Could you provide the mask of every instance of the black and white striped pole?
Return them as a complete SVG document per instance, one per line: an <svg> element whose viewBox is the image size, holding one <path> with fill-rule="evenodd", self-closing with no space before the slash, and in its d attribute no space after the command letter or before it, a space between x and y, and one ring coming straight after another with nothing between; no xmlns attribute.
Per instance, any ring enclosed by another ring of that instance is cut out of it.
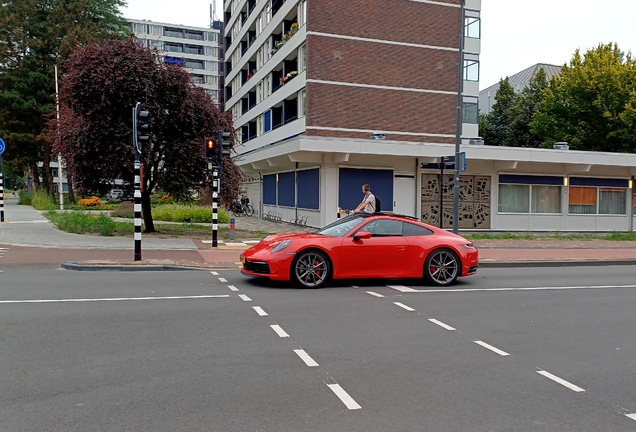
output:
<svg viewBox="0 0 636 432"><path fill-rule="evenodd" d="M0 153L0 223L4 222L5 218L4 213L4 184L2 166L2 157Z"/></svg>
<svg viewBox="0 0 636 432"><path fill-rule="evenodd" d="M214 167L213 172L213 199L212 206L213 210L212 219L212 247L218 247L218 215L219 193L220 190L219 185L220 183L218 169Z"/></svg>
<svg viewBox="0 0 636 432"><path fill-rule="evenodd" d="M4 208L4 183L3 174L2 159L2 155L6 148L4 141L0 138L0 223L5 221Z"/></svg>
<svg viewBox="0 0 636 432"><path fill-rule="evenodd" d="M149 127L148 121L149 115L149 111L142 111L141 104L139 101L133 109L133 145L135 154L134 175L134 240L135 244L134 249L134 261L141 261L141 244L142 236L141 229L142 225L141 214L142 205L141 172L141 164L140 160L141 154L141 143L150 139L147 134Z"/></svg>
<svg viewBox="0 0 636 432"><path fill-rule="evenodd" d="M141 249L142 231L141 206L142 208L141 199L141 165L139 160L139 156L137 153L135 162L134 171L135 184L134 185L134 261L141 261Z"/></svg>

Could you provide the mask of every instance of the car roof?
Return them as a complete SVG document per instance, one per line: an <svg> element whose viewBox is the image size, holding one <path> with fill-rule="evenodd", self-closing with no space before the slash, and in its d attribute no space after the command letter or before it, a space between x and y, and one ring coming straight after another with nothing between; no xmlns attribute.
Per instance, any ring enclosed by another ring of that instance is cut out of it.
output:
<svg viewBox="0 0 636 432"><path fill-rule="evenodd" d="M355 215L359 215L365 217L365 218L369 217L382 216L387 216L407 219L420 222L419 221L416 217L415 217L407 215L399 214L398 213L381 211L381 212L374 213L360 212L355 213Z"/></svg>

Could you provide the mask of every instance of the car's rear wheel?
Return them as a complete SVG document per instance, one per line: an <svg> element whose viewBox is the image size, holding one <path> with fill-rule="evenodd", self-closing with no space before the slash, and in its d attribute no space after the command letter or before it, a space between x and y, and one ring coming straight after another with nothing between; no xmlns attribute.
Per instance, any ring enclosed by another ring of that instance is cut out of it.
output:
<svg viewBox="0 0 636 432"><path fill-rule="evenodd" d="M426 259L424 271L426 279L433 284L440 286L445 286L453 284L460 275L461 267L461 263L456 253L448 249L439 249L432 252Z"/></svg>
<svg viewBox="0 0 636 432"><path fill-rule="evenodd" d="M330 276L331 270L330 263L326 255L321 251L303 251L297 254L292 263L291 273L292 279L297 284L305 288L318 288L327 282Z"/></svg>

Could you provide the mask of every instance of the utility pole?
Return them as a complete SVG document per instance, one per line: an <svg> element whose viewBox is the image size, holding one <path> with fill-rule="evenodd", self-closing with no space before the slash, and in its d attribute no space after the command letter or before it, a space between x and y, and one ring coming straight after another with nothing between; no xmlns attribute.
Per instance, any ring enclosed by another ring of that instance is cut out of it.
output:
<svg viewBox="0 0 636 432"><path fill-rule="evenodd" d="M462 124L463 120L462 116L463 96L464 48L465 26L465 0L461 0L460 9L460 36L459 47L458 70L458 84L457 97L456 120L455 162L454 171L453 196L453 233L458 234L459 208L459 175L460 171L459 160L460 162Z"/></svg>
<svg viewBox="0 0 636 432"><path fill-rule="evenodd" d="M150 139L147 133L149 129L148 119L149 115L149 111L143 111L140 102L137 102L133 110L133 144L135 156L134 169L134 239L135 243L134 250L134 261L141 261L141 256L142 222L141 218L142 214L141 191L141 165L140 158L142 150L141 143Z"/></svg>

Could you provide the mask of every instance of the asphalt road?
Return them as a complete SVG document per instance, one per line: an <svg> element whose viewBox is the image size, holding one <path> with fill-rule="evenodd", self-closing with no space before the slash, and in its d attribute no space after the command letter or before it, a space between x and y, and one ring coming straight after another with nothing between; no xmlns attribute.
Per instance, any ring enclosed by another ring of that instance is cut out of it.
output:
<svg viewBox="0 0 636 432"><path fill-rule="evenodd" d="M7 266L0 277L0 431L442 431L608 431L636 431L636 393L632 390L636 368L636 289L635 266L486 269L445 291L414 281L349 281L318 290L304 290L246 279L236 271L116 272L74 272L48 267Z"/></svg>

